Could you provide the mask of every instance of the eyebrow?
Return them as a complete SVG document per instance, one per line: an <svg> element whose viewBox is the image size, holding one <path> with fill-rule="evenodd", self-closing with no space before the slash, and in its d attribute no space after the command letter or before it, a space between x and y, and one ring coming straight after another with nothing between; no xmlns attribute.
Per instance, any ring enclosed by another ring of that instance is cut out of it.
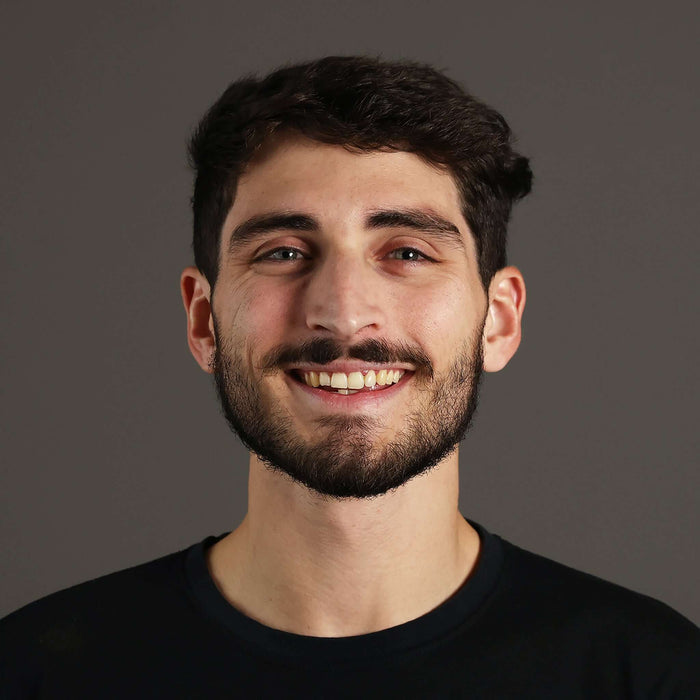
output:
<svg viewBox="0 0 700 700"><path fill-rule="evenodd" d="M367 221L367 227L372 229L385 228L406 228L430 234L451 244L455 244L466 251L464 239L459 229L455 224L431 211L416 209L388 209L386 210L377 210L371 213Z"/></svg>
<svg viewBox="0 0 700 700"><path fill-rule="evenodd" d="M419 209L398 209L392 208L371 211L365 221L365 227L371 229L394 228L405 228L429 234L466 251L465 242L460 230L455 224L431 211ZM230 251L267 233L275 231L318 231L321 227L313 217L302 213L279 211L251 217L234 228L228 246Z"/></svg>
<svg viewBox="0 0 700 700"><path fill-rule="evenodd" d="M317 231L319 227L316 221L311 216L293 212L275 212L252 217L235 227L230 238L229 246L230 250L245 244L266 233L280 230L309 231Z"/></svg>

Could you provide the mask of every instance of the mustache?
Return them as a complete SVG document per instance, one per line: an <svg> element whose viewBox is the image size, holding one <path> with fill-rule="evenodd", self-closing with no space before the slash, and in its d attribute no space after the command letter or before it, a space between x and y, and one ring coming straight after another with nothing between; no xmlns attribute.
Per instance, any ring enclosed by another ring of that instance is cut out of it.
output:
<svg viewBox="0 0 700 700"><path fill-rule="evenodd" d="M407 363L416 367L416 373L422 374L428 378L432 378L434 373L433 367L427 355L417 346L404 343L394 343L381 339L368 339L347 348L337 341L329 338L319 338L309 340L299 345L281 344L273 348L262 359L262 372L270 372L297 363L308 363L325 365L339 359L357 359L370 363L382 364Z"/></svg>

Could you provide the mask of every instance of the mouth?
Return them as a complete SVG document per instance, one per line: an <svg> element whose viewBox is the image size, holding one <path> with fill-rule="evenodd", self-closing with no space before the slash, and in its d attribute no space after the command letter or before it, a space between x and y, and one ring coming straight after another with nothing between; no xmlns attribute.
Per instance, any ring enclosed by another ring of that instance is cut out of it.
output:
<svg viewBox="0 0 700 700"><path fill-rule="evenodd" d="M365 369L347 372L333 371L320 369L316 370L296 369L288 370L287 374L298 383L319 391L347 396L359 393L373 393L385 391L409 378L414 372L401 368L369 368Z"/></svg>

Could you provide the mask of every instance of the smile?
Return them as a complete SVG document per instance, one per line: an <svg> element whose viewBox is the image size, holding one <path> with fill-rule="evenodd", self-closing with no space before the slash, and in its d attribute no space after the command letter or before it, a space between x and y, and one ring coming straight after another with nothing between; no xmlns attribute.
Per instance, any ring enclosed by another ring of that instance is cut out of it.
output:
<svg viewBox="0 0 700 700"><path fill-rule="evenodd" d="M348 395L359 393L374 392L385 390L391 386L400 382L407 373L404 369L367 369L360 371L344 372L293 370L291 373L294 378L310 387L327 392Z"/></svg>

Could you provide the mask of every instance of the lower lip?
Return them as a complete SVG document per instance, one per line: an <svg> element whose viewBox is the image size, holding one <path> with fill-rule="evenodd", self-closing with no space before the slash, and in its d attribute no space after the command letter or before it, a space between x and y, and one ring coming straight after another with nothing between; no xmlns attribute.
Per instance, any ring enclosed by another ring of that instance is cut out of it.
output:
<svg viewBox="0 0 700 700"><path fill-rule="evenodd" d="M285 378L289 385L301 390L306 395L329 408L352 410L377 407L383 402L396 396L412 378L413 373L405 372L399 382L383 389L371 391L360 391L346 395L312 387L300 381L285 372Z"/></svg>

